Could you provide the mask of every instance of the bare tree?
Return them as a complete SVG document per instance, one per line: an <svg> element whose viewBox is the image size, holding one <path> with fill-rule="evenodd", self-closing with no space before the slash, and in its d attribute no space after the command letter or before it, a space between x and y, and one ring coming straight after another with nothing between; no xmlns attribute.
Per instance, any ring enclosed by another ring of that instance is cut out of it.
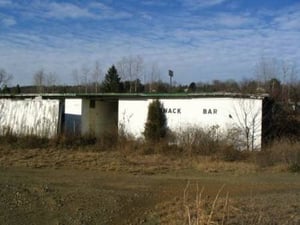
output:
<svg viewBox="0 0 300 225"><path fill-rule="evenodd" d="M89 80L90 70L88 67L84 66L82 66L81 71L81 83L85 88L85 93L89 92L88 91L88 87L90 79Z"/></svg>
<svg viewBox="0 0 300 225"><path fill-rule="evenodd" d="M37 71L33 76L33 83L36 87L37 93L43 93L44 91L44 87L46 83L46 75L43 69L41 69Z"/></svg>
<svg viewBox="0 0 300 225"><path fill-rule="evenodd" d="M99 89L99 84L101 81L102 76L102 72L99 61L96 61L95 64L94 71L93 69L92 76L92 82L94 83L95 93L98 93Z"/></svg>
<svg viewBox="0 0 300 225"><path fill-rule="evenodd" d="M296 90L297 84L298 83L297 76L296 64L294 63L290 63L286 61L283 61L281 64L282 78L282 85L283 83L282 90L282 100L286 103L288 103L291 99L292 95L293 97L294 90Z"/></svg>
<svg viewBox="0 0 300 225"><path fill-rule="evenodd" d="M4 87L4 86L8 84L8 82L12 80L13 78L13 76L5 71L4 69L0 69L0 89Z"/></svg>
<svg viewBox="0 0 300 225"><path fill-rule="evenodd" d="M81 92L81 87L84 87L84 92L86 93L88 92L88 88L90 80L90 69L88 67L84 66L83 65L80 71L76 69L75 68L72 72L72 75L74 79L75 83L78 87L78 91Z"/></svg>
<svg viewBox="0 0 300 225"><path fill-rule="evenodd" d="M234 115L231 116L235 118L235 126L234 130L236 131L236 140L239 140L239 145L243 148L247 150L254 150L260 147L257 143L261 144L261 140L258 142L261 137L261 117L262 109L256 106L256 99L240 99L237 104L233 106L234 111Z"/></svg>
<svg viewBox="0 0 300 225"><path fill-rule="evenodd" d="M133 64L132 57L123 57L117 64L117 70L118 70L122 80L127 81L125 80L129 80L130 82L130 94L133 90L133 84L132 86L133 77Z"/></svg>
<svg viewBox="0 0 300 225"><path fill-rule="evenodd" d="M279 77L279 71L278 60L273 58L270 58L262 57L255 67L255 73L258 80L264 84L265 83L271 79L275 78L278 79Z"/></svg>
<svg viewBox="0 0 300 225"><path fill-rule="evenodd" d="M78 92L82 91L81 90L81 81L79 73L77 69L74 69L72 72L72 74L75 84L78 88Z"/></svg>
<svg viewBox="0 0 300 225"><path fill-rule="evenodd" d="M265 93L265 90L263 88L259 88L259 82L257 80L253 79L247 79L245 78L239 82L240 92L243 93Z"/></svg>
<svg viewBox="0 0 300 225"><path fill-rule="evenodd" d="M55 87L58 83L58 77L55 73L49 72L51 73L46 74L46 86L48 87L48 91L53 92Z"/></svg>
<svg viewBox="0 0 300 225"><path fill-rule="evenodd" d="M259 63L257 64L255 69L256 75L260 85L260 89L270 94L270 96L284 104L289 107L292 101L295 109L296 105L300 98L297 84L298 86L299 79L297 79L298 73L296 64L292 62L283 60L273 59L262 57Z"/></svg>
<svg viewBox="0 0 300 225"><path fill-rule="evenodd" d="M143 59L142 57L137 55L137 56L132 57L134 56L123 57L117 64L117 70L119 71L120 75L123 80L129 80L130 82L130 92L137 92L138 86L138 80L141 80L143 76L144 70L144 64Z"/></svg>
<svg viewBox="0 0 300 225"><path fill-rule="evenodd" d="M155 63L152 63L149 74L150 78L149 85L149 92L152 92L157 90L157 84L160 79L161 74L158 64L154 62Z"/></svg>
<svg viewBox="0 0 300 225"><path fill-rule="evenodd" d="M134 76L135 80L134 78L135 83L134 88L135 86L135 92L137 92L138 86L138 80L141 80L143 77L144 71L144 67L143 63L144 65L143 58L140 56L136 56L134 60L134 66L133 70L134 72Z"/></svg>
<svg viewBox="0 0 300 225"><path fill-rule="evenodd" d="M46 85L49 86L54 86L58 84L58 77L56 73L49 72L51 73L46 74Z"/></svg>

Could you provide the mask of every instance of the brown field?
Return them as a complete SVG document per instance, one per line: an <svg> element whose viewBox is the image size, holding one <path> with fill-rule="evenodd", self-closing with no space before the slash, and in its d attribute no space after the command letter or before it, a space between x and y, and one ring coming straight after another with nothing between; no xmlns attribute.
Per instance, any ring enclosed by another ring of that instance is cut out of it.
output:
<svg viewBox="0 0 300 225"><path fill-rule="evenodd" d="M136 154L132 152L112 151L99 152L88 149L75 150L65 149L31 149L25 150L0 147L0 224L11 225L20 224L24 225L43 224L59 225L68 224L141 224L147 225L166 224L292 224L300 224L300 174L286 172L285 166L268 167L263 169L249 162L225 162L207 157L180 157L173 155L152 154L148 155Z"/></svg>

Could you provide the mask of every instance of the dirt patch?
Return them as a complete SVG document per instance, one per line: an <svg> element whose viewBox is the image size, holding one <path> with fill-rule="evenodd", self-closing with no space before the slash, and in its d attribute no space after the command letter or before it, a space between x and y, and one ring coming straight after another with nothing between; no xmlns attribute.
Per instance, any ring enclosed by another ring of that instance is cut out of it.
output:
<svg viewBox="0 0 300 225"><path fill-rule="evenodd" d="M223 215L226 215L226 224L299 224L300 220L300 177L296 174L259 172L254 171L240 174L233 170L221 171L220 167L214 171L205 172L196 168L185 159L179 159L171 156L153 155L127 155L120 152L110 152L80 151L49 149L13 150L0 149L0 224L55 224L142 224L146 225L165 224L187 224L195 222L197 217L196 200L202 198L201 209L205 218L210 215L215 197L220 188L225 185L218 199L218 203L215 207L212 219L216 224L222 224ZM227 192L229 194L226 214L223 213ZM188 182L190 186L184 194ZM198 193L204 188L200 198ZM233 169L233 165L225 165Z"/></svg>
<svg viewBox="0 0 300 225"><path fill-rule="evenodd" d="M15 168L9 169L1 170L0 196L1 200L0 207L0 217L3 224L20 224L20 220L24 224L127 224L126 220L131 220L135 218L143 218L144 211L155 204L152 199L153 195L152 186L145 178L130 176L89 171L71 170L33 169Z"/></svg>

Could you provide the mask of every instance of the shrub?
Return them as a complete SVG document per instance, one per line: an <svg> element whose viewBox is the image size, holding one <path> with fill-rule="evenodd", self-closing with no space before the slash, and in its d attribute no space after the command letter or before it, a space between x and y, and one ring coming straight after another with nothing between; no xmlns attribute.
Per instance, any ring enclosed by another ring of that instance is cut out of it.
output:
<svg viewBox="0 0 300 225"><path fill-rule="evenodd" d="M152 142L156 142L166 137L167 133L167 120L164 112L162 103L158 100L155 100L149 104L148 111L147 120L145 124L145 129L143 134L144 134L146 140Z"/></svg>
<svg viewBox="0 0 300 225"><path fill-rule="evenodd" d="M24 149L33 148L43 148L48 146L49 144L49 139L44 137L40 137L35 135L30 135L20 136L13 134L7 134L5 135L0 137L1 144L11 146L14 148L26 148Z"/></svg>
<svg viewBox="0 0 300 225"><path fill-rule="evenodd" d="M255 157L255 163L260 167L266 167L273 166L275 164L274 159L272 153L269 149L265 149L267 150L263 150L259 152L256 152Z"/></svg>
<svg viewBox="0 0 300 225"><path fill-rule="evenodd" d="M218 127L214 126L208 129L205 129L197 127L192 127L192 126L178 131L173 134L174 138L176 144L186 152L190 156L195 154L206 155L210 155L220 151L220 149L224 149L223 148L228 146L227 142L226 141L222 136L218 134Z"/></svg>
<svg viewBox="0 0 300 225"><path fill-rule="evenodd" d="M114 131L110 132L105 132L98 137L97 140L96 144L98 148L101 148L103 150L110 150L116 147L118 143L118 133Z"/></svg>
<svg viewBox="0 0 300 225"><path fill-rule="evenodd" d="M218 154L221 160L225 161L230 162L241 160L243 160L247 158L248 156L248 151L243 151L235 149L233 146L229 145L225 145L224 147L220 149Z"/></svg>
<svg viewBox="0 0 300 225"><path fill-rule="evenodd" d="M288 166L289 170L294 171L296 171L299 166L300 168L300 142L298 141L294 142L287 139L281 139L283 140L275 141L267 147L260 152L256 152L256 162L258 165L263 167L268 166L272 166L278 164L284 164Z"/></svg>
<svg viewBox="0 0 300 225"><path fill-rule="evenodd" d="M288 169L289 169L290 172L296 173L300 172L300 164L296 163L289 165Z"/></svg>

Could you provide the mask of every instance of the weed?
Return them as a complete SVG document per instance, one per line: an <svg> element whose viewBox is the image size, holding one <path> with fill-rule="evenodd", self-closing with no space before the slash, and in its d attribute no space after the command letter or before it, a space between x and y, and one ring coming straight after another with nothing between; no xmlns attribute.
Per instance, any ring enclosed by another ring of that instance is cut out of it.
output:
<svg viewBox="0 0 300 225"><path fill-rule="evenodd" d="M300 171L300 164L295 163L290 165L289 165L288 169L290 170L288 171L295 173L299 173Z"/></svg>
<svg viewBox="0 0 300 225"><path fill-rule="evenodd" d="M299 166L300 164L300 143L298 142L293 142L289 140L277 140L279 141L275 141L266 148L264 149L260 152L255 153L256 155L256 162L259 166L264 167L274 166L279 164L283 164L287 165L290 171L297 171L297 166Z"/></svg>

